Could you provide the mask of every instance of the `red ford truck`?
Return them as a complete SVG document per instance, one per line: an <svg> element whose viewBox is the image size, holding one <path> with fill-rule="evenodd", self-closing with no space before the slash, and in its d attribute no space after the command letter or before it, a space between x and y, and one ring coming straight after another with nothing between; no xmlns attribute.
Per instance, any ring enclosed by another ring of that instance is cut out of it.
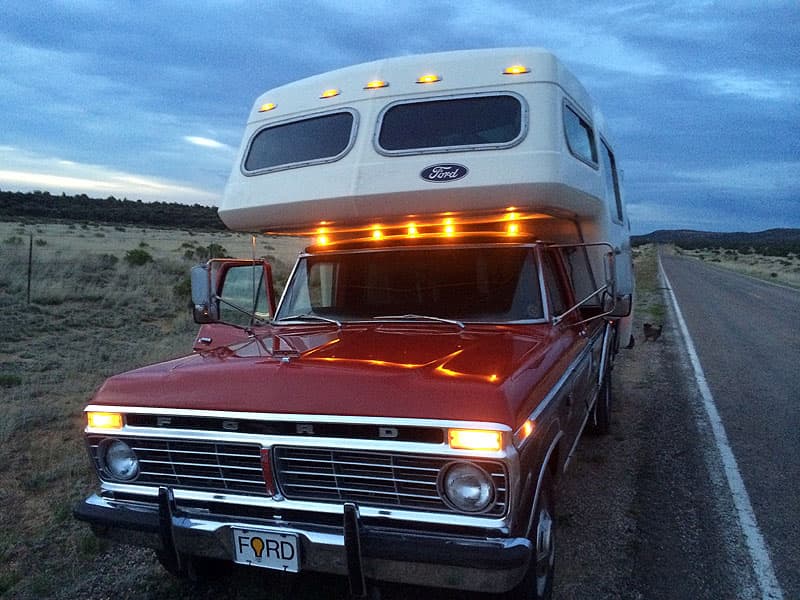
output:
<svg viewBox="0 0 800 600"><path fill-rule="evenodd" d="M353 595L364 595L367 581L393 581L502 594L512 598L548 598L554 581L556 488L585 429L606 432L610 426L611 375L620 342L629 340L634 284L626 213L618 168L602 117L583 87L553 55L539 49L517 48L444 53L383 60L326 73L270 90L255 101L219 214L230 228L260 234L301 236L309 240L277 300L269 264L257 257L214 260L192 271L194 318L201 325L191 355L110 377L85 407L87 447L100 487L74 510L101 537L154 548L166 569L179 576L200 572L208 562L227 562L300 573L316 571L347 575Z"/></svg>

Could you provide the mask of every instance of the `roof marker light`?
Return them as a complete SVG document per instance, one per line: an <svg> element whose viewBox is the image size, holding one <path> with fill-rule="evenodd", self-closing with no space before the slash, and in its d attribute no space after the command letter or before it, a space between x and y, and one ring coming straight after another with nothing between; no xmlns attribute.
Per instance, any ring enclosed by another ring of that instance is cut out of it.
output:
<svg viewBox="0 0 800 600"><path fill-rule="evenodd" d="M340 94L340 90L335 88L330 88L332 89L328 89L324 90L320 96L321 99L331 98L339 95Z"/></svg>
<svg viewBox="0 0 800 600"><path fill-rule="evenodd" d="M508 235L512 236L517 235L518 235L520 231L519 224L515 222L513 222L508 225L506 230Z"/></svg>
<svg viewBox="0 0 800 600"><path fill-rule="evenodd" d="M446 236L451 238L455 233L455 226L452 219L445 219L443 223L444 227L443 231Z"/></svg>
<svg viewBox="0 0 800 600"><path fill-rule="evenodd" d="M384 88L389 86L388 82L383 80L379 80L375 79L377 80L372 80L367 83L364 87L364 89L368 90Z"/></svg>
<svg viewBox="0 0 800 600"><path fill-rule="evenodd" d="M415 223L410 223L407 228L407 233L408 237L417 237L419 233L417 227Z"/></svg>
<svg viewBox="0 0 800 600"><path fill-rule="evenodd" d="M378 227L375 227L373 230L372 236L374 240L379 240L383 238L383 234L382 230Z"/></svg>
<svg viewBox="0 0 800 600"><path fill-rule="evenodd" d="M259 111L260 112L267 112L272 110L276 108L278 106L274 103L265 103L260 106Z"/></svg>
<svg viewBox="0 0 800 600"><path fill-rule="evenodd" d="M530 69L523 65L517 64L508 67L504 69L503 74L508 75L518 75L528 73L530 72Z"/></svg>
<svg viewBox="0 0 800 600"><path fill-rule="evenodd" d="M441 76L434 74L425 74L417 79L415 83L422 84L428 84L438 82L442 80Z"/></svg>

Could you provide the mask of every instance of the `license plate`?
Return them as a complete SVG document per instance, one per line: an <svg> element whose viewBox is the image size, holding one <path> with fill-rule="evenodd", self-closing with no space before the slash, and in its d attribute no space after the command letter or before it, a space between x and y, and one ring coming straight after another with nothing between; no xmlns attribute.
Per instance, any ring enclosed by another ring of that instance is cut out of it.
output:
<svg viewBox="0 0 800 600"><path fill-rule="evenodd" d="M296 535L264 530L233 528L234 562L254 566L290 572L299 572L299 543Z"/></svg>

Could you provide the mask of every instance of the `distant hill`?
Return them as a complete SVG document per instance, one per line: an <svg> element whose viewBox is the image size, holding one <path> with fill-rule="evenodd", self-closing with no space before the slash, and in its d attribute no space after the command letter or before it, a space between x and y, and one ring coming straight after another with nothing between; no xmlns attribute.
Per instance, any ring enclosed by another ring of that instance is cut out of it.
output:
<svg viewBox="0 0 800 600"><path fill-rule="evenodd" d="M0 220L28 220L73 221L101 223L209 230L226 229L217 214L217 208L198 205L188 205L176 203L135 201L110 197L103 199L91 198L83 194L75 196L61 195L52 195L48 192L12 192L0 190Z"/></svg>
<svg viewBox="0 0 800 600"><path fill-rule="evenodd" d="M632 236L632 242L634 246L650 243L665 243L674 244L684 249L721 248L737 250L744 253L753 252L767 255L784 256L790 253L800 254L800 229L771 229L759 232L733 232L727 233L686 230L659 230L646 235L638 236Z"/></svg>

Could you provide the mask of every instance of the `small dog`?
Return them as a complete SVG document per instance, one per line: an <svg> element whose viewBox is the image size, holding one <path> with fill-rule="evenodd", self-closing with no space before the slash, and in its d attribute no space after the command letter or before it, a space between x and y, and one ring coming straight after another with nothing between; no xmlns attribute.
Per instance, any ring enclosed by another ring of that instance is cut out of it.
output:
<svg viewBox="0 0 800 600"><path fill-rule="evenodd" d="M651 340L656 341L660 336L662 332L663 326L656 326L649 323L644 323L643 328L645 341Z"/></svg>

